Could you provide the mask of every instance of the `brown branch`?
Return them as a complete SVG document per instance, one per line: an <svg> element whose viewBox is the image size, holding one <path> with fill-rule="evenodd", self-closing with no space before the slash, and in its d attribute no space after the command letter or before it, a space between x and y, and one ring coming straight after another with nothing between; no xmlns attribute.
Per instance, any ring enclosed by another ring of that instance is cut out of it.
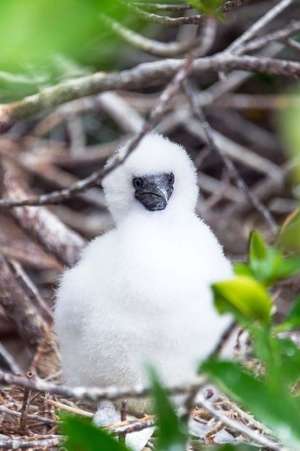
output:
<svg viewBox="0 0 300 451"><path fill-rule="evenodd" d="M15 323L19 334L24 340L26 344L31 351L35 351L38 345L44 337L47 330L47 325L37 311L27 294L17 282L14 272L5 257L0 256L0 303L3 307L7 316Z"/></svg>
<svg viewBox="0 0 300 451"><path fill-rule="evenodd" d="M166 60L139 64L132 69L121 71L117 73L106 73L100 72L65 82L43 89L40 93L26 97L22 100L8 104L0 104L0 130L4 131L8 128L17 120L26 118L67 102L109 90L128 89L140 89L167 81L178 71L182 64L183 60ZM193 74L199 74L205 71L226 71L238 69L294 78L300 78L300 62L263 57L226 55L221 53L210 57L196 59L193 64Z"/></svg>
<svg viewBox="0 0 300 451"><path fill-rule="evenodd" d="M0 449L7 449L11 450L16 449L30 449L28 448L51 449L57 446L62 443L62 436L54 435L50 437L40 439L28 438L17 438L3 437L1 434L0 439Z"/></svg>
<svg viewBox="0 0 300 451"><path fill-rule="evenodd" d="M55 215L45 208L36 209L24 207L12 209L12 213L24 229L29 231L30 234L34 234L41 243L64 263L71 266L76 262L85 243L83 239L76 233L67 228ZM29 191L25 184L23 172L10 161L3 159L2 163L4 170L3 183L4 191L9 199L12 195L16 199L21 199L29 195Z"/></svg>
<svg viewBox="0 0 300 451"><path fill-rule="evenodd" d="M71 387L63 385L59 385L48 382L41 379L30 380L23 376L14 375L0 370L0 382L4 384L15 385L31 389L32 391L43 392L68 398L73 398L79 400L88 400L92 401L107 400L113 401L124 398L143 398L149 396L151 393L151 388L140 385L137 385L133 387L122 387L112 386L103 388L95 387ZM198 383L192 384L184 384L167 388L167 392L173 395L190 393L189 392L201 383L202 385L202 380Z"/></svg>
<svg viewBox="0 0 300 451"><path fill-rule="evenodd" d="M252 40L248 43L243 46L243 53L250 52L261 48L267 45L272 42L277 41L284 40L286 39L300 30L300 21L293 21L285 27L281 29Z"/></svg>
<svg viewBox="0 0 300 451"><path fill-rule="evenodd" d="M209 147L211 151L217 153L217 154L223 162L229 174L235 181L240 190L241 190L252 205L261 215L266 222L270 227L273 233L276 233L277 229L277 225L271 214L249 189L233 163L230 159L225 156L223 152L220 151L216 143L209 125L201 108L195 100L196 96L190 85L186 82L185 86L185 90L193 115L199 120L205 135Z"/></svg>
<svg viewBox="0 0 300 451"><path fill-rule="evenodd" d="M147 38L140 34L126 27L120 23L114 20L106 15L102 14L101 17L103 20L109 27L112 30L120 37L128 43L141 50L152 55L162 57L175 57L181 55L186 52L194 48L199 45L201 38L189 40L184 42L166 43L160 42L156 40Z"/></svg>
<svg viewBox="0 0 300 451"><path fill-rule="evenodd" d="M157 124L163 116L170 100L179 90L184 79L188 76L192 69L193 58L190 55L181 65L180 69L171 82L167 86L160 96L157 104L152 111L148 122L145 122L141 131L129 143L123 157L117 157L112 160L110 164L94 172L88 177L74 184L70 188L35 197L21 200L12 200L0 201L0 207L26 206L39 205L58 203L70 198L76 194L100 183L103 178L126 160L146 134L150 132ZM27 217L31 219L32 215L41 215L40 210L35 209L33 214L31 209L26 208L23 212L18 209L14 209L14 214L16 214L19 220L24 218L25 211L25 222L23 221L22 225L27 224ZM11 177L14 183L14 189L10 188L8 192L14 192L14 197L16 190L20 195L20 189L16 183L16 176ZM40 224L36 231L40 236L44 238L44 227L41 231L41 224ZM51 237L47 239L46 244L52 243ZM46 215L51 212L45 210L42 214ZM55 244L57 244L57 237L54 232ZM6 173L11 167L6 168ZM61 242L59 249L61 252Z"/></svg>

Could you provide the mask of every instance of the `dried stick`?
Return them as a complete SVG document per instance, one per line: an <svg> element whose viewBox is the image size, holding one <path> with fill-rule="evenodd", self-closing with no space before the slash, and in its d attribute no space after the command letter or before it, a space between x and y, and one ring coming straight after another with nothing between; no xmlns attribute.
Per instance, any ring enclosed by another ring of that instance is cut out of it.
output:
<svg viewBox="0 0 300 451"><path fill-rule="evenodd" d="M45 247L52 252L64 263L71 266L76 262L85 243L83 239L77 234L66 227L56 216L46 209L36 209L24 207L13 209L12 213L24 229L34 234ZM2 163L4 170L3 185L8 197L14 196L15 199L21 199L27 196L29 191L25 185L24 178L21 170L14 165L11 161L3 160Z"/></svg>
<svg viewBox="0 0 300 451"><path fill-rule="evenodd" d="M285 27L281 29L257 38L250 41L246 43L243 47L243 53L250 52L261 48L267 45L272 42L277 41L284 40L286 39L300 30L300 21L293 21Z"/></svg>
<svg viewBox="0 0 300 451"><path fill-rule="evenodd" d="M16 201L14 200L0 201L0 207L25 206L51 204L58 203L70 198L74 195L100 183L104 177L120 165L126 161L126 160L146 134L153 130L164 114L169 101L179 90L184 79L188 76L192 69L193 58L190 55L181 65L180 69L171 82L167 86L160 96L157 104L152 111L148 122L145 122L141 130L129 143L123 157L118 156L111 160L110 164L94 172L88 177L74 184L67 189L46 194L32 198L28 198L24 200ZM26 214L31 215L30 210L26 209ZM15 209L16 214L18 214L19 209ZM10 189L9 192L14 191Z"/></svg>
<svg viewBox="0 0 300 451"><path fill-rule="evenodd" d="M3 307L7 316L15 323L19 334L24 340L24 341L30 350L34 351L40 342L44 337L47 329L47 325L34 307L26 293L16 280L14 272L4 256L0 256L0 303Z"/></svg>
<svg viewBox="0 0 300 451"><path fill-rule="evenodd" d="M36 420L46 424L53 425L57 424L56 423L55 421L49 418L35 414L28 414L27 412L27 418L31 420ZM10 409L8 407L1 405L0 406L0 414L6 414L12 416L19 417L21 416L21 412Z"/></svg>
<svg viewBox="0 0 300 451"><path fill-rule="evenodd" d="M277 229L277 225L271 214L254 195L249 189L231 160L226 157L223 152L221 152L215 142L209 125L201 108L195 101L196 96L190 84L186 83L184 85L185 92L194 116L198 119L202 127L208 144L211 151L217 153L220 158L223 162L229 174L236 182L236 184L256 210L260 213L263 218L270 227L273 233L276 233Z"/></svg>
<svg viewBox="0 0 300 451"><path fill-rule="evenodd" d="M63 385L59 385L48 382L41 379L30 380L26 377L14 375L0 370L0 382L4 384L15 385L26 387L34 391L43 392L48 392L49 394L58 395L67 398L73 398L79 400L88 400L93 401L108 400L113 401L124 398L141 398L149 396L151 393L151 388L140 385L137 385L133 387L120 387L114 386L102 388L94 387L71 387ZM199 382L192 384L184 384L167 388L167 392L173 395L186 394L200 385L202 385L202 379L199 379Z"/></svg>
<svg viewBox="0 0 300 451"><path fill-rule="evenodd" d="M171 43L165 43L152 39L150 39L128 28L106 15L102 14L101 17L106 24L119 36L125 40L126 42L143 51L155 56L164 57L173 57L181 55L186 52L198 46L201 41L200 39L193 39L188 41Z"/></svg>
<svg viewBox="0 0 300 451"><path fill-rule="evenodd" d="M239 54L243 52L244 43L248 41L256 35L262 29L272 21L277 16L282 12L289 6L292 4L293 0L281 0L277 5L269 10L246 31L238 38L226 49L226 53L232 53Z"/></svg>
<svg viewBox="0 0 300 451"><path fill-rule="evenodd" d="M23 371L21 369L15 359L0 342L0 355L1 367L4 362L5 365L12 373L17 374L22 374Z"/></svg>
<svg viewBox="0 0 300 451"><path fill-rule="evenodd" d="M18 449L30 449L28 448L50 449L57 446L62 443L63 439L61 436L55 435L45 438L40 439L28 438L15 438L5 437L4 439L2 435L0 437L0 449L7 449L11 450Z"/></svg>
<svg viewBox="0 0 300 451"><path fill-rule="evenodd" d="M204 408L216 418L221 421L225 425L232 429L241 433L252 441L261 446L266 447L270 449L278 451L282 450L281 446L275 442L261 434L241 424L241 422L234 421L214 407L211 402L207 401L201 393L197 398L197 403L201 405Z"/></svg>
<svg viewBox="0 0 300 451"><path fill-rule="evenodd" d="M97 73L65 82L43 89L40 93L26 97L22 100L0 106L0 131L6 130L17 120L23 119L70 101L97 94L104 91L122 89L139 89L169 80L180 68L183 60L167 60L139 64L132 69L121 71L117 73ZM195 74L210 70L217 71L226 71L236 69L300 78L300 62L263 57L226 55L221 53L210 57L196 59L193 64L193 70Z"/></svg>
<svg viewBox="0 0 300 451"><path fill-rule="evenodd" d="M40 313L44 319L49 325L52 324L53 318L52 311L39 292L38 288L34 284L25 271L21 265L17 262L13 260L10 260L10 264L15 273L16 278L23 287L27 292L31 300Z"/></svg>

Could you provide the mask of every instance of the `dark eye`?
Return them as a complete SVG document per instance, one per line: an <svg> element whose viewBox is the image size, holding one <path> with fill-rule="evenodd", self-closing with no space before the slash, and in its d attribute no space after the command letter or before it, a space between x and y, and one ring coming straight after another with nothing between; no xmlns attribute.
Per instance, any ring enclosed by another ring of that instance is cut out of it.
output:
<svg viewBox="0 0 300 451"><path fill-rule="evenodd" d="M174 178L175 178L173 173L170 173L168 176L168 180L169 184L173 184L174 182Z"/></svg>
<svg viewBox="0 0 300 451"><path fill-rule="evenodd" d="M133 178L133 185L135 189L140 189L142 188L144 183L142 178L138 177L134 177L136 178Z"/></svg>

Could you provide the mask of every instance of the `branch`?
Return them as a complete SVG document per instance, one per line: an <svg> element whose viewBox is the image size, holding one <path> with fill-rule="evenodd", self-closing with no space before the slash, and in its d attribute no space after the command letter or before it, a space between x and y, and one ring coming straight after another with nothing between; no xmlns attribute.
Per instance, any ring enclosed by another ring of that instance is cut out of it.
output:
<svg viewBox="0 0 300 451"><path fill-rule="evenodd" d="M293 0L281 0L277 5L269 10L258 20L238 38L226 49L226 53L232 53L239 54L243 52L243 48L244 44L252 38L278 15L282 12L289 6L293 3Z"/></svg>
<svg viewBox="0 0 300 451"><path fill-rule="evenodd" d="M274 234L276 233L277 229L276 223L271 214L255 195L251 192L231 160L225 156L223 152L220 151L216 143L211 129L200 106L196 103L196 96L193 90L189 84L185 83L185 90L193 115L199 120L205 135L206 140L211 151L215 152L223 162L229 174L235 181L240 190L241 190L252 205L260 214L270 227Z"/></svg>
<svg viewBox="0 0 300 451"><path fill-rule="evenodd" d="M25 207L23 208L13 209L12 214L16 217L22 228L28 231L31 235L34 234L41 244L60 259L65 264L71 266L76 262L85 243L83 239L76 233L69 229L52 213L46 209L34 209ZM22 172L15 164L3 158L2 164L4 169L3 182L4 191L9 200L13 196L14 200L20 203L20 199L28 196L30 192L25 184Z"/></svg>
<svg viewBox="0 0 300 451"><path fill-rule="evenodd" d="M0 207L26 206L39 205L58 203L68 199L78 193L100 183L103 178L124 162L135 149L146 134L153 130L153 129L162 118L172 97L177 93L180 88L182 83L192 70L192 65L193 61L192 56L188 56L181 65L180 69L171 82L169 83L160 96L157 104L152 111L148 122L145 122L141 130L129 143L123 157L116 156L107 166L94 172L88 177L74 184L67 189L61 190L35 197L21 200L15 200L8 199L0 201ZM43 227L37 229L38 233L42 232L41 236L44 236ZM25 210L30 218L32 213L27 209ZM15 214L19 215L20 210L14 209ZM40 215L39 210L34 210L34 214ZM56 241L57 237L56 234L53 234ZM16 191L11 189L8 192Z"/></svg>
<svg viewBox="0 0 300 451"><path fill-rule="evenodd" d="M201 39L194 39L182 42L169 43L165 43L152 39L150 39L128 28L106 15L102 14L101 17L104 21L119 37L123 38L126 42L143 51L152 55L162 57L173 57L178 56L194 48L199 45Z"/></svg>
<svg viewBox="0 0 300 451"><path fill-rule="evenodd" d="M216 418L231 429L239 432L249 438L253 441L261 446L277 451L283 450L280 445L261 434L260 434L239 422L232 419L227 416L214 407L211 402L207 401L201 393L196 399L196 403L200 404L203 407Z"/></svg>
<svg viewBox="0 0 300 451"><path fill-rule="evenodd" d="M181 67L183 60L167 59L166 60L139 64L132 69L110 73L99 72L94 74L61 83L51 87L43 89L40 93L26 97L22 100L8 104L0 104L0 130L4 131L8 128L17 120L24 119L49 109L54 108L64 103L84 97L97 94L104 91L123 89L131 90L143 89L147 86L157 85L171 78ZM295 61L283 60L265 57L225 55L220 53L209 57L196 59L193 64L193 74L200 74L205 71L225 71L238 69L296 78L300 78L300 63Z"/></svg>
<svg viewBox="0 0 300 451"><path fill-rule="evenodd" d="M71 387L63 385L59 385L44 381L44 380L35 378L34 380L23 376L14 375L0 370L0 383L11 385L15 385L27 388L34 391L52 394L68 398L73 398L79 400L84 400L95 401L106 400L115 401L122 398L143 398L149 396L151 393L151 388L140 385L137 385L133 387L123 387L111 386L103 388L95 387ZM167 388L167 392L173 395L186 394L197 387L202 385L202 379L198 383L190 384L183 384Z"/></svg>
<svg viewBox="0 0 300 451"><path fill-rule="evenodd" d="M286 39L300 30L300 21L292 21L287 27L280 29L282 30L275 31L253 40L243 46L243 53L244 53L260 49L270 43L276 41L284 40Z"/></svg>
<svg viewBox="0 0 300 451"><path fill-rule="evenodd" d="M25 292L16 279L14 272L5 257L0 256L0 305L3 307L6 314L15 324L19 334L23 339L30 350L34 351L45 336L47 329L47 325L38 312Z"/></svg>

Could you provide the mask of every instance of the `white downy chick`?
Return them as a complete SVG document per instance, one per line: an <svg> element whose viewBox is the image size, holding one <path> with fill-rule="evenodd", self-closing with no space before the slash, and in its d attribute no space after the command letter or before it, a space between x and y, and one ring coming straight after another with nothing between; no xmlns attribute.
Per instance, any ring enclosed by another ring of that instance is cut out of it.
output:
<svg viewBox="0 0 300 451"><path fill-rule="evenodd" d="M230 321L228 317L220 317L214 309L210 287L211 282L232 277L231 264L224 256L221 246L208 226L196 216L195 209L198 192L195 167L182 147L157 134L152 134L145 137L126 162L107 176L103 182L107 203L115 222L115 229L93 240L84 251L80 261L63 275L57 294L55 322L61 353L64 378L67 383L79 385L130 385L146 382L145 364L150 363L158 369L165 383L170 385L193 380L199 361L209 353Z"/></svg>

